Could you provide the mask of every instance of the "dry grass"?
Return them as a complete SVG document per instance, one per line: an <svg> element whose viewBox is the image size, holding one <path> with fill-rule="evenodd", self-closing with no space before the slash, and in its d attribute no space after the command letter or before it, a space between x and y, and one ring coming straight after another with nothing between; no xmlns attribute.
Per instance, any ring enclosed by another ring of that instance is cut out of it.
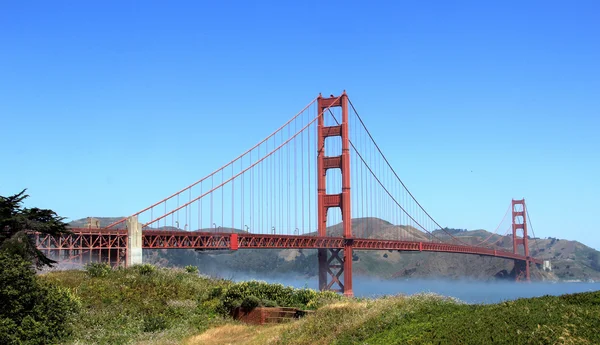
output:
<svg viewBox="0 0 600 345"><path fill-rule="evenodd" d="M275 344L279 339L279 334L291 325L288 324L257 326L234 324L229 324L210 329L200 335L189 338L183 343L186 345L226 345L231 344L252 345Z"/></svg>

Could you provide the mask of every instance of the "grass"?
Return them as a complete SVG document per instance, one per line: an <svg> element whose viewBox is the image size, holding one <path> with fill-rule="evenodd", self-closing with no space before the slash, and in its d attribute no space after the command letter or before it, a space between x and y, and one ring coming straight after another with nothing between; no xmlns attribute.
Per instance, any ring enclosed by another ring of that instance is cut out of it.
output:
<svg viewBox="0 0 600 345"><path fill-rule="evenodd" d="M209 329L200 335L189 338L182 344L189 345L224 345L228 344L245 345L260 345L272 343L278 340L282 331L287 328L289 324L285 324L261 326L254 326L238 324L229 324Z"/></svg>
<svg viewBox="0 0 600 345"><path fill-rule="evenodd" d="M349 300L324 306L311 315L297 322L283 325L261 327L238 325L227 325L211 329L199 336L189 338L185 344L393 344L600 344L600 335L597 331L600 327L600 291L580 294L523 299L491 305L468 305L452 299L430 294L388 297L374 300Z"/></svg>
<svg viewBox="0 0 600 345"><path fill-rule="evenodd" d="M467 305L448 298L428 294L409 297L398 296L363 302L348 302L344 304L336 304L319 309L315 314L284 331L277 343L288 344L485 344L600 344L600 335L597 331L600 327L600 292L556 296L550 296L512 301L491 305Z"/></svg>
<svg viewBox="0 0 600 345"><path fill-rule="evenodd" d="M194 269L165 269L146 264L124 269L113 270L106 264L94 264L87 266L86 271L66 271L46 273L40 277L45 280L69 289L81 301L82 309L75 321L73 334L64 344L179 344L186 338L201 333L209 328L224 325L228 322L233 322L228 315L230 310L251 299L256 300L256 304L270 304L299 307L305 309L314 309L325 303L339 300L343 297L331 292L318 292L308 289L295 289L278 284L268 284L264 282L252 281L236 283L226 280L220 280L200 277ZM253 333L264 334L264 329L258 327Z"/></svg>
<svg viewBox="0 0 600 345"><path fill-rule="evenodd" d="M93 277L84 271L66 271L49 273L41 276L47 280L69 288L81 299L83 309L76 322L73 336L66 343L68 344L179 344L183 338L198 333L223 322L223 318L216 313L216 307L203 304L213 287L228 285L228 282L200 277L196 274L190 274L184 270L162 269L146 271L139 266L126 269L110 270L106 275Z"/></svg>
<svg viewBox="0 0 600 345"><path fill-rule="evenodd" d="M66 344L283 344L552 344L600 344L600 291L579 294L522 299L489 305L468 305L454 299L431 294L387 297L376 299L326 299L322 302L319 294L302 290L290 292L281 286L250 282L234 284L228 281L203 278L183 270L134 267L97 273L95 277L83 271L68 271L45 274L43 278L69 288L82 301L83 309L75 324L75 332ZM223 317L218 312L229 299L242 297L251 292L255 296L284 301L302 301L308 305L323 305L313 313L297 322L266 326L245 325Z"/></svg>

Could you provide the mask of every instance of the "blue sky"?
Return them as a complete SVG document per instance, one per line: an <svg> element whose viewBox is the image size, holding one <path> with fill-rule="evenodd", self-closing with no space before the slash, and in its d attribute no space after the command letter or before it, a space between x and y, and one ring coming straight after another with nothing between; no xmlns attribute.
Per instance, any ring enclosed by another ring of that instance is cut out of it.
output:
<svg viewBox="0 0 600 345"><path fill-rule="evenodd" d="M29 206L48 207L69 218L126 215L139 210L212 171L263 138L321 92L327 95L347 91L387 157L416 197L440 223L451 227L495 229L512 198L526 197L536 236L576 239L600 250L600 235L596 225L600 187L600 135L600 25L597 19L600 7L597 1L429 2L335 2L236 2L66 1L38 2L20 1L0 5L0 102L2 162L0 191L3 196L29 187Z"/></svg>

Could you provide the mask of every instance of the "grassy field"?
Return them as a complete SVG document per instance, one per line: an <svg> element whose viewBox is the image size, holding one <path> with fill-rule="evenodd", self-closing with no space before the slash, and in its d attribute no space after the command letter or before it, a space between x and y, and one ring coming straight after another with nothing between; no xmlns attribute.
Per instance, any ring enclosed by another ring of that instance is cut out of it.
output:
<svg viewBox="0 0 600 345"><path fill-rule="evenodd" d="M224 322L223 318L216 312L216 306L204 305L214 287L229 285L226 281L203 278L184 270L166 269L156 269L152 266L142 266L126 269L110 270L92 277L86 271L66 271L49 273L41 276L45 279L69 288L81 299L83 310L75 321L73 337L66 342L70 344L180 344L184 338L202 332L210 327Z"/></svg>
<svg viewBox="0 0 600 345"><path fill-rule="evenodd" d="M236 325L224 325L210 329L201 335L189 338L184 343L189 345L212 344L410 344L600 344L600 292L594 292L554 297L548 296L507 302L491 305L467 305L451 299L433 295L398 296L372 300L350 300L325 306L312 315L298 322L282 325L261 327Z"/></svg>
<svg viewBox="0 0 600 345"><path fill-rule="evenodd" d="M323 303L315 303L315 292L299 291L289 294L286 288L249 283L234 284L230 282L199 277L183 270L133 268L110 271L93 277L83 271L70 271L45 274L44 278L70 288L81 300L84 310L75 323L75 333L67 344L360 344L600 344L600 292L524 299L489 305L468 305L454 299L430 294L388 297L376 299L330 299ZM273 326L253 326L241 324L222 316L222 302L240 298L244 291L261 291L260 298L266 298L269 291L277 291L270 300L303 301L307 304L321 306L316 312L299 321Z"/></svg>

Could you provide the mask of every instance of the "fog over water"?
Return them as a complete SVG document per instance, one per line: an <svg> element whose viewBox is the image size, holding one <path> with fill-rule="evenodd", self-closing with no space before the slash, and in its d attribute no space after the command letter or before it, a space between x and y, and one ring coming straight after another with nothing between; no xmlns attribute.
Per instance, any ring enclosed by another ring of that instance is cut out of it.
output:
<svg viewBox="0 0 600 345"><path fill-rule="evenodd" d="M507 281L497 281L489 282L473 280L414 279L381 280L363 276L354 276L354 292L356 297L376 297L384 295L411 294L426 292L431 292L446 296L454 297L468 303L493 303L521 298L534 297L549 295L557 295L600 290L600 283L535 282L527 283L519 283ZM222 275L223 278L231 279L235 281L258 280L301 288L307 287L314 289L318 289L317 277L285 277L281 276L271 277L256 275L245 275L238 273L231 273L227 275Z"/></svg>

